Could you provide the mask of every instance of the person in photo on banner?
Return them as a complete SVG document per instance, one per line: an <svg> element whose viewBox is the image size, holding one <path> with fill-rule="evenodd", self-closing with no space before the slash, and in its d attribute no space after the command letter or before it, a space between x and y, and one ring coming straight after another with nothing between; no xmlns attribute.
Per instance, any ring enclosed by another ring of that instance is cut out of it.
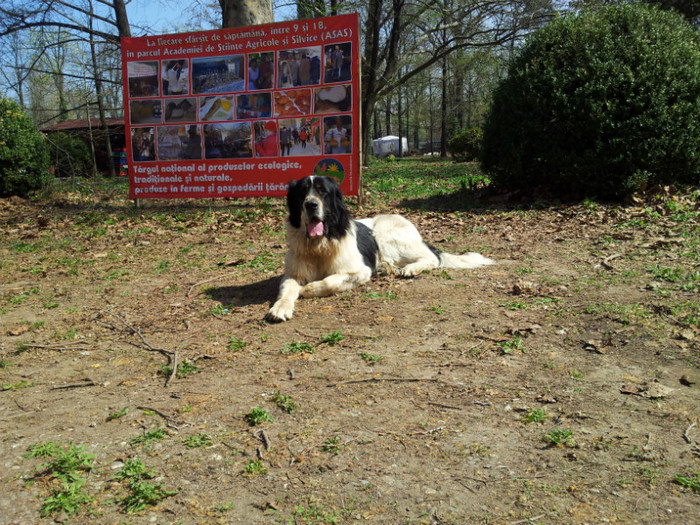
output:
<svg viewBox="0 0 700 525"><path fill-rule="evenodd" d="M266 122L256 122L255 125L256 134L255 151L257 157L272 157L277 156L278 152L277 147L277 126L275 120L271 120Z"/></svg>
<svg viewBox="0 0 700 525"><path fill-rule="evenodd" d="M344 125L342 116L336 116L338 117L326 119L326 124L334 124L328 127L325 135L326 153L332 154L349 153L351 144L348 130Z"/></svg>
<svg viewBox="0 0 700 525"><path fill-rule="evenodd" d="M260 71L257 58L252 58L249 63L248 74L248 90L255 90L260 76Z"/></svg>

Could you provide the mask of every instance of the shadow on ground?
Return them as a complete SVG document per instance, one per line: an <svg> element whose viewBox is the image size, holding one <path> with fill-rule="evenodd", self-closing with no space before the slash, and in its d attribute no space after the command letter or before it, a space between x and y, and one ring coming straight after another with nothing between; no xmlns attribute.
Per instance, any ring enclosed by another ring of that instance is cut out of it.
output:
<svg viewBox="0 0 700 525"><path fill-rule="evenodd" d="M218 301L223 305L229 307L239 307L243 306L264 304L273 301L276 297L279 285L280 277L279 275L257 282L236 286L228 286L209 289L204 292L210 299Z"/></svg>

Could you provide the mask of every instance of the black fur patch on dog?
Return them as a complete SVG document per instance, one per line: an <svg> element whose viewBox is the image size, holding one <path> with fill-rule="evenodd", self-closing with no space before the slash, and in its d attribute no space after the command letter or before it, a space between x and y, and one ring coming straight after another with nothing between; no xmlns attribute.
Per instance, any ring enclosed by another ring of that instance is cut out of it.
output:
<svg viewBox="0 0 700 525"><path fill-rule="evenodd" d="M355 223L357 230L357 243L358 249L362 255L365 264L372 269L373 274L376 274L377 263L378 245L370 228L363 224L355 221Z"/></svg>

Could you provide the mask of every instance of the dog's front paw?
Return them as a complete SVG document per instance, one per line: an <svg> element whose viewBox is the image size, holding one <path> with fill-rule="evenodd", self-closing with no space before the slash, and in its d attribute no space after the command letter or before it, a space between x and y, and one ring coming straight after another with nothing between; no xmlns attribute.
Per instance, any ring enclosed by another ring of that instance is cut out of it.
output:
<svg viewBox="0 0 700 525"><path fill-rule="evenodd" d="M271 323L278 323L286 321L292 318L294 309L293 306L286 306L279 301L274 304L266 315L264 320Z"/></svg>

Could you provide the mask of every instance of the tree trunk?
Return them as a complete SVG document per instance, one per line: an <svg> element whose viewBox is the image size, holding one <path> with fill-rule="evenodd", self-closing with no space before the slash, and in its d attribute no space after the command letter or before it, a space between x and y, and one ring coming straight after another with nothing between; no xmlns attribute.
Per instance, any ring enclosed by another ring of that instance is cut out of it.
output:
<svg viewBox="0 0 700 525"><path fill-rule="evenodd" d="M397 156L399 157L403 157L404 153L402 146L402 141L401 137L404 135L402 116L403 111L402 110L403 105L402 102L403 89L400 86L397 91L398 99L397 110L398 130L398 134L399 140Z"/></svg>
<svg viewBox="0 0 700 525"><path fill-rule="evenodd" d="M447 78L447 60L445 57L442 61L442 70L441 111L441 134L440 157L447 157L447 98L448 85Z"/></svg>
<svg viewBox="0 0 700 525"><path fill-rule="evenodd" d="M89 41L93 70L98 108L102 134L105 145L108 162L109 177L113 177L116 175L109 127L106 120L103 99L103 92L101 79L97 61L94 37L93 33L89 31ZM89 24L91 31L93 27L93 5L90 1L90 8L91 14Z"/></svg>
<svg viewBox="0 0 700 525"><path fill-rule="evenodd" d="M385 108L385 116L386 132L387 136L392 134L391 128L392 130L391 123L391 99L387 97L387 102Z"/></svg>
<svg viewBox="0 0 700 525"><path fill-rule="evenodd" d="M130 27L129 24L124 0L113 0L113 6L115 14L116 25L118 30L119 37L131 37Z"/></svg>
<svg viewBox="0 0 700 525"><path fill-rule="evenodd" d="M222 28L231 28L249 26L272 23L274 20L271 0L219 0L222 12Z"/></svg>

